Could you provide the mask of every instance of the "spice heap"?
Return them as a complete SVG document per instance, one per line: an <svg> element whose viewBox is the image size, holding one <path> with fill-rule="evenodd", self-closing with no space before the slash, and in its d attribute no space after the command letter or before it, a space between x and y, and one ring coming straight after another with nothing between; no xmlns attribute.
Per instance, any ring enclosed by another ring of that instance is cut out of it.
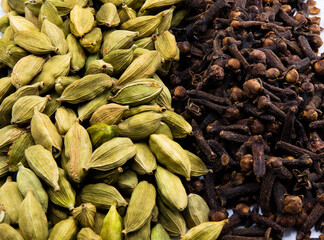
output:
<svg viewBox="0 0 324 240"><path fill-rule="evenodd" d="M183 116L193 126L194 138L184 141L183 146L193 149L214 172L207 174L204 180L191 180L187 185L188 192L203 195L211 210L209 216L211 220L222 220L229 216L224 208L234 208L234 213L229 219L229 224L224 227L221 239L266 239L270 236L281 240L286 227L293 227L298 230L297 239L308 239L311 228L324 232L324 151L323 132L324 60L316 54L322 44L320 18L308 16L319 12L315 5L315 1L287 0L245 0L227 1L223 0L207 1L186 0L185 4L191 9L191 13L180 26L171 29L177 38L181 59L178 70L174 68L169 80L172 90L175 111Z"/></svg>
<svg viewBox="0 0 324 240"><path fill-rule="evenodd" d="M223 227L229 221L208 222L209 207L198 194L187 194L181 179L202 176L209 171L199 157L181 147L173 138L183 138L192 133L192 127L185 119L171 110L171 93L158 76L166 74L178 59L180 52L173 34L168 31L171 25L176 26L183 18L187 11L172 5L182 1L130 1L51 0L41 1L1 0L2 8L9 13L0 19L0 29L3 33L0 42L0 66L3 76L0 80L0 175L3 179L0 190L0 235L2 240L88 239L168 239L172 236L181 236L185 239L195 239L202 236L211 239L216 239ZM191 228L186 234L187 225Z"/></svg>

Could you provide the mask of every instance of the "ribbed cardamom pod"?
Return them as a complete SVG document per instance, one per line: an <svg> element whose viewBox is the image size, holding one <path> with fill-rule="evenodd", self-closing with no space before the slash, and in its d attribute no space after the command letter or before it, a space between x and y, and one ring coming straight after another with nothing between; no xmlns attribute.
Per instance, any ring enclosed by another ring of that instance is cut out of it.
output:
<svg viewBox="0 0 324 240"><path fill-rule="evenodd" d="M11 145L8 153L9 157L8 161L9 165L9 171L14 172L18 171L18 164L21 163L26 166L27 160L24 153L26 149L33 145L35 145L35 143L30 132L27 132L22 135Z"/></svg>
<svg viewBox="0 0 324 240"><path fill-rule="evenodd" d="M73 72L77 72L83 68L86 62L87 57L86 54L85 50L82 47L77 39L72 34L68 34L67 39L69 50L69 51L72 55L71 60L71 71Z"/></svg>
<svg viewBox="0 0 324 240"><path fill-rule="evenodd" d="M185 153L186 151L188 157L191 164L191 171L190 175L194 177L199 177L204 175L210 171L210 170L207 169L205 164L198 156L194 154L189 151L185 150Z"/></svg>
<svg viewBox="0 0 324 240"><path fill-rule="evenodd" d="M131 139L124 137L116 137L104 143L93 152L90 159L83 167L87 172L90 169L94 169L102 171L107 171L121 166L134 156L136 152L135 147Z"/></svg>
<svg viewBox="0 0 324 240"><path fill-rule="evenodd" d="M89 0L64 0L64 2L72 8L76 5L80 5L80 6L84 7L88 4Z"/></svg>
<svg viewBox="0 0 324 240"><path fill-rule="evenodd" d="M29 55L27 56L22 58L17 62L12 71L11 78L12 85L13 85L17 88L19 88L26 85L30 83L35 76L41 71L46 61L45 58L36 56L34 55Z"/></svg>
<svg viewBox="0 0 324 240"><path fill-rule="evenodd" d="M170 91L166 85L163 82L157 74L154 74L152 77L156 82L162 86L162 91L160 95L154 100L155 103L170 110L171 109L172 109L171 103L172 101L172 97Z"/></svg>
<svg viewBox="0 0 324 240"><path fill-rule="evenodd" d="M47 191L49 197L51 201L52 202L57 205L66 208L70 210L74 209L75 201L75 192L67 178L63 169L59 168L59 177L58 184L60 188L59 192L54 190L55 189L49 188Z"/></svg>
<svg viewBox="0 0 324 240"><path fill-rule="evenodd" d="M95 147L93 148L98 148L99 146L115 137L117 137L119 136L118 129L116 125L109 125L102 123L100 123L87 128L87 132L89 133L91 139L92 145Z"/></svg>
<svg viewBox="0 0 324 240"><path fill-rule="evenodd" d="M151 230L151 240L170 240L170 237L167 232L160 223L157 223Z"/></svg>
<svg viewBox="0 0 324 240"><path fill-rule="evenodd" d="M192 132L192 126L180 115L170 110L166 110L163 114L162 112L163 118L163 122L165 122L170 128L172 132L173 137L176 138L185 138L188 134L190 135L194 134Z"/></svg>
<svg viewBox="0 0 324 240"><path fill-rule="evenodd" d="M112 170L106 171L100 171L96 170L93 172L92 179L96 182L102 182L109 185L112 185L116 183L120 174L123 172L123 168L122 167L118 167L118 168Z"/></svg>
<svg viewBox="0 0 324 240"><path fill-rule="evenodd" d="M137 79L143 79L152 76L160 65L162 61L161 54L157 51L149 51L136 58L127 68L123 74L122 74L117 83L117 87L121 87Z"/></svg>
<svg viewBox="0 0 324 240"><path fill-rule="evenodd" d="M69 14L72 8L66 3L62 1L58 0L49 0L49 1L57 10L60 17L65 16Z"/></svg>
<svg viewBox="0 0 324 240"><path fill-rule="evenodd" d="M93 204L89 203L83 203L78 207L74 208L72 212L73 218L78 221L79 224L84 228L88 227L93 228L94 226L94 220L96 213L96 208Z"/></svg>
<svg viewBox="0 0 324 240"><path fill-rule="evenodd" d="M90 125L96 125L94 124L104 123L108 125L113 125L118 124L121 120L124 112L129 109L129 106L123 106L118 104L112 103L101 106L92 114L92 116L90 120Z"/></svg>
<svg viewBox="0 0 324 240"><path fill-rule="evenodd" d="M15 63L16 63L22 58L28 55L27 51L20 47L15 44L9 44L6 49L6 53L9 58L10 59Z"/></svg>
<svg viewBox="0 0 324 240"><path fill-rule="evenodd" d="M123 226L123 221L116 208L117 208L117 203L118 202L114 201L109 210L103 221L102 228L100 234L102 240L122 240L123 238L122 232Z"/></svg>
<svg viewBox="0 0 324 240"><path fill-rule="evenodd" d="M94 112L102 106L107 104L108 102L108 97L113 95L112 94L110 91L105 91L105 92L98 96L92 100L84 104L79 104L78 107L77 112L78 110L78 116L81 122L82 121L89 119Z"/></svg>
<svg viewBox="0 0 324 240"><path fill-rule="evenodd" d="M162 87L158 83L150 81L148 81L142 80L144 81L138 82L130 83L121 88L115 95L116 96L111 97L110 100L116 103L126 105L135 106L148 103L158 97L159 95L162 91Z"/></svg>
<svg viewBox="0 0 324 240"><path fill-rule="evenodd" d="M137 10L144 4L145 0L124 0L123 3L132 8L135 10Z"/></svg>
<svg viewBox="0 0 324 240"><path fill-rule="evenodd" d="M8 14L9 20L10 21L10 25L13 29L15 33L26 30L29 31L39 32L39 29L32 23L25 18L21 16L17 16L12 14Z"/></svg>
<svg viewBox="0 0 324 240"><path fill-rule="evenodd" d="M14 31L12 27L10 26L8 26L8 28L7 26L3 32L2 30L3 34L1 38L1 40L6 41L13 41L14 39ZM1 17L0 19L0 26L1 24ZM1 30L1 26L0 28Z"/></svg>
<svg viewBox="0 0 324 240"><path fill-rule="evenodd" d="M111 64L106 62L102 60L94 60L87 66L86 70L85 75L93 74L104 73L111 76L114 70L112 65Z"/></svg>
<svg viewBox="0 0 324 240"><path fill-rule="evenodd" d="M158 166L155 172L155 177L157 186L157 190L162 201L171 209L182 211L186 208L188 203L188 199L185 188L184 187L179 177L165 169L159 166Z"/></svg>
<svg viewBox="0 0 324 240"><path fill-rule="evenodd" d="M19 228L21 231L22 235L25 239L46 240L48 236L48 225L47 218L41 204L38 201L34 196L33 191L29 189L25 198L21 204L19 211Z"/></svg>
<svg viewBox="0 0 324 240"><path fill-rule="evenodd" d="M72 34L77 37L81 37L87 33L93 28L95 20L93 15L90 9L88 8L83 8L83 7L79 5L75 5L71 11L70 14L70 29Z"/></svg>
<svg viewBox="0 0 324 240"><path fill-rule="evenodd" d="M81 46L85 48L89 53L93 54L99 51L101 46L102 40L102 32L100 28L96 27L97 28L94 28L88 33L83 36L80 40L80 42Z"/></svg>
<svg viewBox="0 0 324 240"><path fill-rule="evenodd" d="M15 104L13 105L11 123L14 124L25 124L29 123L32 118L34 114L34 110L37 109L37 111L41 112L45 109L46 105L49 100L49 96L44 97L34 96L26 96L19 98Z"/></svg>
<svg viewBox="0 0 324 240"><path fill-rule="evenodd" d="M204 199L200 196L192 193L188 195L188 205L184 212L184 216L188 227L192 228L204 222L208 222L209 218L208 217L210 210Z"/></svg>
<svg viewBox="0 0 324 240"><path fill-rule="evenodd" d="M140 48L141 48L149 50L154 50L154 41L156 40L157 36L158 35L154 34L152 36L144 38L138 39L134 44Z"/></svg>
<svg viewBox="0 0 324 240"><path fill-rule="evenodd" d="M19 169L17 175L17 183L20 193L24 196L22 197L26 197L28 190L28 189L32 189L35 197L42 206L43 209L45 213L47 212L48 204L48 196L44 188L43 187L41 182L33 171L29 169L24 167L20 162L18 166Z"/></svg>
<svg viewBox="0 0 324 240"><path fill-rule="evenodd" d="M117 7L120 7L118 6L122 5L123 0L99 0L103 3L109 3L107 2L112 3Z"/></svg>
<svg viewBox="0 0 324 240"><path fill-rule="evenodd" d="M155 132L154 134L163 134L170 138L172 141L173 139L172 133L171 131L167 124L166 124L162 122L161 122L159 127Z"/></svg>
<svg viewBox="0 0 324 240"><path fill-rule="evenodd" d="M61 76L57 78L56 77L55 84L55 89L56 93L60 94L61 95L66 87L72 83L74 81L80 79L80 77L76 75L72 76Z"/></svg>
<svg viewBox="0 0 324 240"><path fill-rule="evenodd" d="M65 151L65 155L68 159L68 163L66 167L68 168L71 175L73 181L80 183L87 173L82 170L83 166L88 164L90 160L92 152L92 146L90 137L88 133L84 127L76 120L72 126L66 134L64 139Z"/></svg>
<svg viewBox="0 0 324 240"><path fill-rule="evenodd" d="M23 198L18 188L18 186L17 182L13 182L11 177L9 176L4 184L1 186L0 191L0 201L2 206L9 215L11 220L11 224L15 224L18 223L18 218L20 218L19 211L20 206L23 201Z"/></svg>
<svg viewBox="0 0 324 240"><path fill-rule="evenodd" d="M56 224L63 220L67 219L68 217L68 209L67 211L63 211L66 209L62 208L59 208L55 206L55 208L53 204L50 204L48 210L47 216L49 221L53 224L55 225Z"/></svg>
<svg viewBox="0 0 324 240"><path fill-rule="evenodd" d="M135 143L136 153L133 160L132 159L131 165L132 169L137 173L141 175L147 174L151 175L156 168L157 167L156 160L155 156L154 155L151 151L149 147L146 143Z"/></svg>
<svg viewBox="0 0 324 240"><path fill-rule="evenodd" d="M0 106L0 127L3 127L9 124L10 124L11 117L12 107L17 100L21 97L31 95L38 95L40 89L43 85L43 83L36 83L32 85L27 85L18 89L16 89L18 90L7 97L3 100Z"/></svg>
<svg viewBox="0 0 324 240"><path fill-rule="evenodd" d="M143 112L130 117L118 124L118 129L120 136L124 136L128 137L133 140L139 140L147 138L147 137L155 132L159 126L162 118L161 114L159 113L149 111L147 112Z"/></svg>
<svg viewBox="0 0 324 240"><path fill-rule="evenodd" d="M140 33L137 37L138 39L152 35L157 28L164 16L163 14L156 14L158 15L150 16L142 16L131 19L123 23L120 27L120 29L125 30L133 31L137 31Z"/></svg>
<svg viewBox="0 0 324 240"><path fill-rule="evenodd" d="M161 22L157 28L158 29L158 33L161 33L165 31L169 31L169 29L170 29L173 16L175 8L177 7L173 6L172 7L163 11L164 17Z"/></svg>
<svg viewBox="0 0 324 240"><path fill-rule="evenodd" d="M29 21L31 22L39 29L42 27L40 26L38 16L33 14L26 6L25 9L25 18Z"/></svg>
<svg viewBox="0 0 324 240"><path fill-rule="evenodd" d="M25 150L25 155L29 166L39 178L40 178L47 184L55 189L55 191L59 191L60 187L58 183L59 179L59 172L57 164L54 159L51 153L42 146L40 145L35 145L30 147Z"/></svg>
<svg viewBox="0 0 324 240"><path fill-rule="evenodd" d="M102 93L109 88L114 84L114 80L106 74L101 73L99 74L95 74L87 75L84 77L71 83L63 92L61 96L57 101L67 102L73 104L75 104L93 99L94 98Z"/></svg>
<svg viewBox="0 0 324 240"><path fill-rule="evenodd" d="M9 5L11 9L11 10L15 11L19 14L24 14L24 1L21 0L17 1L12 0L8 0L7 2Z"/></svg>
<svg viewBox="0 0 324 240"><path fill-rule="evenodd" d="M225 220L217 222L208 222L202 223L190 229L181 239L182 240L199 240L203 239L210 240L216 240L220 234L224 226L228 223L228 219L225 219Z"/></svg>
<svg viewBox="0 0 324 240"><path fill-rule="evenodd" d="M31 122L31 133L34 140L36 144L40 144L41 145L52 154L53 154L54 158L58 157L60 155L62 148L63 143L62 138L58 132L54 124L53 124L48 116L36 110L35 109Z"/></svg>
<svg viewBox="0 0 324 240"><path fill-rule="evenodd" d="M179 58L177 55L179 52L176 40L174 35L168 31L165 31L157 35L157 38L155 42L154 41L155 49L160 52L161 56L166 60L175 60Z"/></svg>
<svg viewBox="0 0 324 240"><path fill-rule="evenodd" d="M108 63L110 63L113 67L114 71L113 74L114 76L119 75L127 68L132 61L133 59L133 47L129 49L117 49L110 52L104 56L103 60Z"/></svg>
<svg viewBox="0 0 324 240"><path fill-rule="evenodd" d="M9 171L8 158L6 155L0 155L0 177L5 177Z"/></svg>
<svg viewBox="0 0 324 240"><path fill-rule="evenodd" d="M131 194L137 185L138 184L138 180L137 176L135 172L131 170L128 170L120 174L116 183L116 185L121 192L127 194L127 195L131 195Z"/></svg>
<svg viewBox="0 0 324 240"><path fill-rule="evenodd" d="M16 230L8 224L6 223L1 223L0 226L0 231L1 239L4 240L24 240L24 239L17 230Z"/></svg>
<svg viewBox="0 0 324 240"><path fill-rule="evenodd" d="M41 94L45 93L51 90L55 85L55 81L57 77L62 76L67 76L70 70L71 54L66 54L64 55L58 55L54 56L50 59L44 64L42 72L34 79L34 82L44 82L44 86L41 91Z"/></svg>
<svg viewBox="0 0 324 240"><path fill-rule="evenodd" d="M79 232L77 236L77 240L102 240L102 238L98 235L90 228L82 228Z"/></svg>
<svg viewBox="0 0 324 240"><path fill-rule="evenodd" d="M40 15L39 14L39 12L43 2L42 0L27 0L29 1L25 1L25 7L30 11L36 16Z"/></svg>
<svg viewBox="0 0 324 240"><path fill-rule="evenodd" d="M77 225L74 219L73 218L69 218L61 221L55 225L50 233L48 240L71 240L75 239L76 235L77 235L78 229Z"/></svg>
<svg viewBox="0 0 324 240"><path fill-rule="evenodd" d="M186 154L183 148L176 142L172 140L163 134L151 134L149 141L149 145L151 150L156 156L158 161L166 166L169 171L176 174L179 174L186 177L187 180L190 180L190 175L191 167L189 159Z"/></svg>
<svg viewBox="0 0 324 240"><path fill-rule="evenodd" d="M96 20L97 18L98 25L104 25L108 27L115 27L119 25L120 21L116 6L112 3L108 2L108 3L103 4L98 11L96 15Z"/></svg>
<svg viewBox="0 0 324 240"><path fill-rule="evenodd" d="M134 39L138 36L138 32L129 31L125 30L111 30L109 31L104 33L103 43L101 48L101 52L103 56L113 51L113 50L122 49L128 49L133 43Z"/></svg>
<svg viewBox="0 0 324 240"><path fill-rule="evenodd" d="M7 48L9 45L14 43L11 41L7 41L0 39L0 62L2 65L2 66L6 65L11 68L13 68L16 63L19 59L17 59L17 61L11 57L7 54Z"/></svg>
<svg viewBox="0 0 324 240"><path fill-rule="evenodd" d="M62 29L66 38L67 38L67 36L71 33L70 30L70 20L68 17L64 20L63 25L63 29Z"/></svg>
<svg viewBox="0 0 324 240"><path fill-rule="evenodd" d="M101 213L97 212L95 216L95 224L93 229L96 234L100 235L102 228L103 222L106 215Z"/></svg>
<svg viewBox="0 0 324 240"><path fill-rule="evenodd" d="M177 4L181 2L183 2L183 0L167 0L163 1L155 0L146 0L144 4L142 6L140 10L142 13L145 10L150 10L158 8L162 8L170 6Z"/></svg>
<svg viewBox="0 0 324 240"><path fill-rule="evenodd" d="M173 15L171 25L171 27L177 27L181 22L187 15L188 13L188 9L182 8L177 10L176 10Z"/></svg>
<svg viewBox="0 0 324 240"><path fill-rule="evenodd" d="M76 114L73 110L69 108L65 108L64 106L57 108L55 115L55 125L60 135L65 135L73 125L77 119L77 115Z"/></svg>
<svg viewBox="0 0 324 240"><path fill-rule="evenodd" d="M44 19L41 29L41 32L47 35L51 42L56 48L55 52L58 54L59 54L63 55L67 53L69 49L68 48L68 43L66 39L65 38L64 32L59 27L48 20L46 19Z"/></svg>
<svg viewBox="0 0 324 240"><path fill-rule="evenodd" d="M54 92L50 96L50 100L48 101L46 106L43 112L45 114L49 117L51 117L61 105L61 103L55 100L60 97L59 96L58 94Z"/></svg>
<svg viewBox="0 0 324 240"><path fill-rule="evenodd" d="M162 200L158 198L157 201L159 212L158 220L166 231L167 231L170 236L182 236L185 234L186 230L186 224L184 219L180 211L171 210L164 204Z"/></svg>
<svg viewBox="0 0 324 240"><path fill-rule="evenodd" d="M0 79L0 104L9 94L13 93L15 89L11 81L12 81L12 77L5 77ZM13 73L12 71L12 75L13 77Z"/></svg>
<svg viewBox="0 0 324 240"><path fill-rule="evenodd" d="M133 10L133 9L129 7L125 4L123 4L121 8L118 11L119 16L121 24L122 23L123 23L131 19L133 19L137 17L136 13L137 12Z"/></svg>
<svg viewBox="0 0 324 240"><path fill-rule="evenodd" d="M53 4L48 1L46 1L42 4L38 17L40 26L44 25L43 24L44 19L46 19L48 20L59 27L59 28L63 29L63 21L58 12L56 8Z"/></svg>
<svg viewBox="0 0 324 240"><path fill-rule="evenodd" d="M128 118L137 114L150 111L151 112L153 112L160 113L165 111L165 108L161 107L160 106L156 104L151 104L153 105L142 105L135 107L133 107L125 111L123 115L123 119Z"/></svg>
<svg viewBox="0 0 324 240"><path fill-rule="evenodd" d="M1 5L0 5L3 10L3 12L8 13L11 11L12 11L10 6L8 2L8 0L3 0L5 1L1 1Z"/></svg>
<svg viewBox="0 0 324 240"><path fill-rule="evenodd" d="M3 206L1 207L0 208L0 224L3 223L10 224L11 220L9 213L6 212Z"/></svg>
<svg viewBox="0 0 324 240"><path fill-rule="evenodd" d="M15 34L14 39L15 43L26 50L36 55L46 54L56 50L56 47L52 45L52 44L49 38L44 34L40 32L32 31L19 31L19 32Z"/></svg>
<svg viewBox="0 0 324 240"><path fill-rule="evenodd" d="M26 132L26 129L20 128L14 125L9 125L0 129L0 149L6 150L7 146L8 147L18 139L19 139L20 136Z"/></svg>
<svg viewBox="0 0 324 240"><path fill-rule="evenodd" d="M126 201L115 187L102 183L98 183L96 184L90 184L83 187L80 197L81 201L85 203L91 203L100 209L109 209L115 200L118 204L118 207L122 206L126 206L128 205L127 201Z"/></svg>
<svg viewBox="0 0 324 240"><path fill-rule="evenodd" d="M150 240L151 230L151 218L153 217L150 217L142 227L138 230L134 232L129 233L125 236L125 240L135 240L139 239L144 240Z"/></svg>

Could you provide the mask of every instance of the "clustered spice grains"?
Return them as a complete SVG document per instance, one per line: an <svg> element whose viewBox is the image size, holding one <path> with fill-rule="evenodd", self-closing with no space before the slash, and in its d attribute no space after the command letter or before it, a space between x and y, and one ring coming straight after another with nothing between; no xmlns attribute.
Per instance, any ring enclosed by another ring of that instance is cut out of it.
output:
<svg viewBox="0 0 324 240"><path fill-rule="evenodd" d="M171 29L176 37L181 55L179 66L169 77L169 84L172 89L174 109L192 124L194 134L191 138L183 141L183 145L194 150L214 172L207 174L203 180L193 179L185 185L190 193L197 193L203 196L211 210L209 216L210 220L220 220L228 218L227 208L233 208L234 214L229 217L229 223L223 229L220 239L282 239L286 227L294 227L297 231L297 239L309 239L312 227L324 234L324 142L323 93L324 60L318 54L318 49L322 44L320 18L309 15L319 13L315 1L287 0L246 0L228 1L224 0L206 1L185 0L185 4L191 9L190 14L180 26Z"/></svg>

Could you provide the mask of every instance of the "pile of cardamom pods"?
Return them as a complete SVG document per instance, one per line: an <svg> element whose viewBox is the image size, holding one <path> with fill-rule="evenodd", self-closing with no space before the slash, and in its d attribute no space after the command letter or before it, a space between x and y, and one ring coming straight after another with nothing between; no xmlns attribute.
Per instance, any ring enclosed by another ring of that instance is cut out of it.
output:
<svg viewBox="0 0 324 240"><path fill-rule="evenodd" d="M171 110L171 94L159 76L165 76L179 58L179 51L174 35L168 31L171 26L176 26L185 17L187 10L181 6L181 0L103 0L99 1L79 0L1 0L1 7L8 14L0 18L0 29L3 34L0 40L0 157L0 235L2 240L73 240L117 240L121 239L162 240L178 235L185 239L216 239L227 220L220 222L208 222L209 209L202 197L191 193L188 197L182 182L206 174L208 170L200 158L181 147L173 138L183 138L192 133L192 128L184 118Z"/></svg>

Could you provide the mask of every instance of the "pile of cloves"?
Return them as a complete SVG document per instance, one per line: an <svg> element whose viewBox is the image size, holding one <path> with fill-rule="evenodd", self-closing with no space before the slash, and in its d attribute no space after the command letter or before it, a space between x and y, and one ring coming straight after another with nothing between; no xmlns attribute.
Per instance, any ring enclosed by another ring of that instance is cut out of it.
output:
<svg viewBox="0 0 324 240"><path fill-rule="evenodd" d="M286 227L294 227L298 233L296 239L310 239L310 231L315 225L315 230L324 233L324 125L324 116L322 112L324 108L324 57L319 57L318 50L322 44L320 18L309 14L317 14L319 10L314 0L270 0L185 0L185 4L190 9L190 13L180 26L171 30L176 37L181 54L181 60L178 67L174 69L168 83L172 90L175 111L192 124L194 135L182 143L195 151L214 172L207 174L204 179L194 179L187 183L187 191L202 195L211 209L209 219L217 221L228 218L227 208L233 208L234 214L229 217L229 222L224 228L221 235L223 240L238 239L282 239Z"/></svg>

